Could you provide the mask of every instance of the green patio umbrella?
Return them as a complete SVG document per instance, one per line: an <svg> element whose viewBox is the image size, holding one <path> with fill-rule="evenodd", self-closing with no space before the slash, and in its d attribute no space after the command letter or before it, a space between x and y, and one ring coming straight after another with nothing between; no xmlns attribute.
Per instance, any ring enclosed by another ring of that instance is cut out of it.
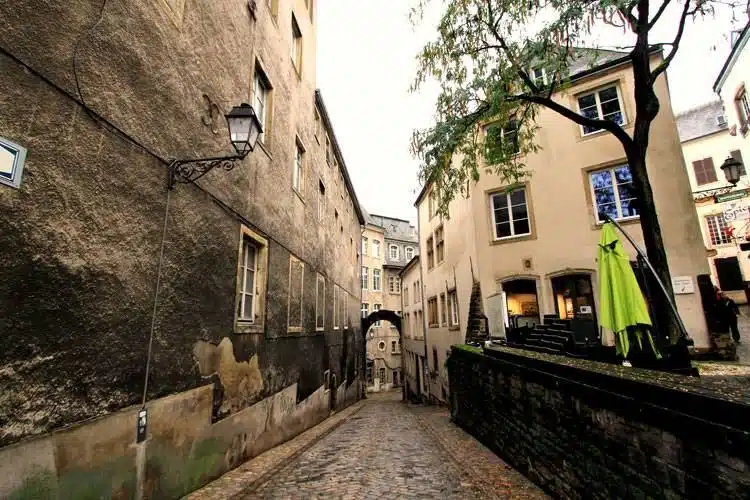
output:
<svg viewBox="0 0 750 500"><path fill-rule="evenodd" d="M613 224L609 222L603 225L598 252L598 262L600 286L600 324L614 332L617 353L627 358L630 348L629 333L634 336L642 351L643 347L642 341L644 334L657 359L661 357L655 346L650 331L652 324L645 301L628 258L619 239Z"/></svg>

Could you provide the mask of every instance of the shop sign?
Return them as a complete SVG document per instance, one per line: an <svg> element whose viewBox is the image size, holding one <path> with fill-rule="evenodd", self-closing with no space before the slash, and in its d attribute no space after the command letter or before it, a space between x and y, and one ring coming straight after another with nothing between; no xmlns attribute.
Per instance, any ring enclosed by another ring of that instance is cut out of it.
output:
<svg viewBox="0 0 750 500"><path fill-rule="evenodd" d="M730 222L740 220L745 220L750 218L750 209L749 211L747 203L733 202L735 203L730 203L723 209L723 214L725 221Z"/></svg>
<svg viewBox="0 0 750 500"><path fill-rule="evenodd" d="M675 294L690 294L694 293L694 286L693 282L692 277L688 276L682 276L678 277L672 277L672 286Z"/></svg>
<svg viewBox="0 0 750 500"><path fill-rule="evenodd" d="M721 194L715 196L715 202L718 203L739 199L748 195L747 190L742 190L732 191L732 192Z"/></svg>

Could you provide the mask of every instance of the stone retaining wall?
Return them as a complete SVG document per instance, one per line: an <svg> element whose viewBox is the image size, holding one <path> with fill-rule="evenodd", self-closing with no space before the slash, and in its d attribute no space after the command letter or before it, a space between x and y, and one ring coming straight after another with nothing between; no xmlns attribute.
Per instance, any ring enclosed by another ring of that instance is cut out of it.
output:
<svg viewBox="0 0 750 500"><path fill-rule="evenodd" d="M448 360L451 394L451 408L454 421L554 496L562 498L750 498L750 402L746 396L729 390L720 393L722 386L693 378L619 367L505 348L486 350L484 355L455 346Z"/></svg>
<svg viewBox="0 0 750 500"><path fill-rule="evenodd" d="M134 499L170 499L179 498L255 456L293 437L327 418L330 412L330 391L322 387L302 401L297 402L298 386L294 384L285 389L216 423L211 423L213 385L207 385L190 391L151 401L147 405L149 412L148 437L143 443L135 444L137 406L104 417L0 449L0 499L21 499L48 500L89 498ZM347 387L345 380L336 390L338 394L336 409L342 409L358 399L358 381Z"/></svg>

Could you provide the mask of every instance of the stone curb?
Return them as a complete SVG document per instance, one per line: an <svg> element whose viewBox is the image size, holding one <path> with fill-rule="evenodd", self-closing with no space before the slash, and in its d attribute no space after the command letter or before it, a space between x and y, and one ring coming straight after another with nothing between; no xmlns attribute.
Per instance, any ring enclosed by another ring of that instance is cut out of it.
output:
<svg viewBox="0 0 750 500"><path fill-rule="evenodd" d="M306 443L290 454L279 459L277 463L271 466L236 493L230 496L228 500L239 500L247 498L247 494L251 493L269 481L271 477L292 464L298 457L349 420L360 411L361 411L367 402L367 400L361 400L340 411L337 415L328 418L334 419L338 416L339 420L334 422L329 422L330 427L319 434L313 437ZM325 421L317 425L326 425ZM314 427L309 430L316 429ZM344 415L343 413L349 411Z"/></svg>

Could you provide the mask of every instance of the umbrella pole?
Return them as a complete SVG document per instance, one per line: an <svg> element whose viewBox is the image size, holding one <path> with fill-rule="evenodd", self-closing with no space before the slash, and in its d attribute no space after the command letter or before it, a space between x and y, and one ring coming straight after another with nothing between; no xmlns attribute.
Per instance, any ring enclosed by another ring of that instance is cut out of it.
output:
<svg viewBox="0 0 750 500"><path fill-rule="evenodd" d="M645 270L645 265L643 256L637 253L637 260L638 270L640 274L643 283L643 287L647 300L650 315L653 319L655 317L655 313L651 298L651 291L648 283L647 276Z"/></svg>
<svg viewBox="0 0 750 500"><path fill-rule="evenodd" d="M604 214L606 221L611 223L622 233L635 249L638 255L646 264L655 278L666 298L672 312L677 322L682 334L684 338L689 338L687 330L667 289L657 273L644 253L637 244L630 236L620 225L617 221L613 219L608 215Z"/></svg>

